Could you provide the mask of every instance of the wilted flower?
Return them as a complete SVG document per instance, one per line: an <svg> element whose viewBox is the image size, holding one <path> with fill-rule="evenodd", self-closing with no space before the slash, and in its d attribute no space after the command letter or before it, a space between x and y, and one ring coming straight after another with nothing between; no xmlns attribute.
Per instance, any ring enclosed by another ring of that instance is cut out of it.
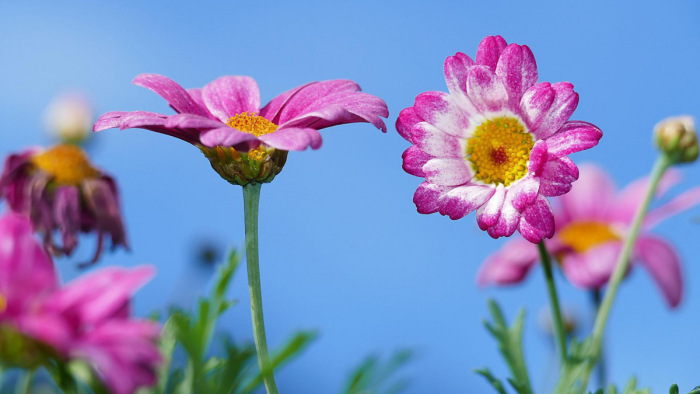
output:
<svg viewBox="0 0 700 394"><path fill-rule="evenodd" d="M317 130L344 123L368 122L386 132L386 127L380 117L388 117L387 105L380 98L361 92L357 84L348 80L335 80L311 83L289 90L276 97L261 109L258 86L252 78L244 76L224 76L208 84L201 89L185 89L175 82L163 76L152 74L141 74L134 79L134 84L148 88L163 97L178 114L171 116L142 111L126 112L110 112L101 116L93 127L95 132L111 128L141 128L169 135L198 146L210 161L212 166L223 178L232 183L242 185L253 182L268 183L282 170L289 150L319 149L322 139Z"/></svg>
<svg viewBox="0 0 700 394"><path fill-rule="evenodd" d="M6 363L26 368L35 368L53 359L61 363L76 359L86 361L112 391L119 394L132 393L141 386L154 384L155 368L161 357L154 343L159 333L158 325L149 321L133 319L129 316L130 296L153 275L152 267L141 267L130 269L111 267L86 275L64 286L60 285L51 260L34 239L31 223L21 215L9 214L0 218L0 339L0 358Z"/></svg>
<svg viewBox="0 0 700 394"><path fill-rule="evenodd" d="M578 104L578 95L569 82L537 83L538 74L534 56L528 47L515 44L508 45L501 36L484 38L477 51L476 62L462 52L447 58L443 67L449 92L426 92L418 95L413 106L401 111L396 126L399 133L412 144L403 154L405 172L426 178L415 192L414 201L420 213L440 213L456 220L476 210L479 227L495 238L512 235L516 229L530 242L536 243L554 234L554 220L546 196L558 196L568 192L578 176L578 169L566 155L596 146L603 133L597 127L587 122L568 120Z"/></svg>
<svg viewBox="0 0 700 394"><path fill-rule="evenodd" d="M554 212L557 231L552 239L546 242L546 246L559 262L566 278L577 286L588 289L597 289L606 284L612 274L625 237L634 215L641 203L648 183L646 178L633 183L616 195L613 183L604 171L592 165L583 165L581 169L581 176L569 193L560 198ZM675 307L682 300L683 284L680 260L674 248L665 240L649 233L652 227L664 219L690 207L700 202L700 188L695 188L678 196L666 204L648 212L633 249L632 260L639 263L647 269L662 292L669 305ZM537 247L521 239L516 239L508 242L498 251L489 257L480 270L477 281L480 285L497 284L502 285L520 282L539 260ZM675 172L670 172L662 179L659 189L660 195L679 179Z"/></svg>
<svg viewBox="0 0 700 394"><path fill-rule="evenodd" d="M680 163L693 162L698 158L699 150L698 141L693 118L689 116L682 116L664 119L655 126L655 137L657 146L671 158L675 162Z"/></svg>
<svg viewBox="0 0 700 394"><path fill-rule="evenodd" d="M98 239L96 252L91 262L96 262L101 254L104 234L110 235L113 250L118 246L128 247L120 209L117 187L113 178L94 167L90 162L85 152L75 145L61 144L46 150L37 148L10 155L6 160L0 180L0 199L6 199L11 210L30 218L36 230L42 234L45 247L55 255L70 255L77 245L79 232L97 232ZM56 229L61 233L62 245L57 245L53 239L53 233Z"/></svg>
<svg viewBox="0 0 700 394"><path fill-rule="evenodd" d="M93 120L93 110L89 101L83 94L76 92L72 92L62 94L53 100L47 108L45 116L45 124L47 128L59 141L69 143L80 143L87 139L91 131Z"/></svg>

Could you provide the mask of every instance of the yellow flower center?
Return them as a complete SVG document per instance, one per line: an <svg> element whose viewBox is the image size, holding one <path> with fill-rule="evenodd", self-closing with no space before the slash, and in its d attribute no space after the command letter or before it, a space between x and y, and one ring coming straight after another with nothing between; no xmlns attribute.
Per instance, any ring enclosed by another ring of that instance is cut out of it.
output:
<svg viewBox="0 0 700 394"><path fill-rule="evenodd" d="M231 127L243 132L249 133L258 136L272 133L277 130L278 126L261 116L256 115L247 112L243 112L228 119L227 124Z"/></svg>
<svg viewBox="0 0 700 394"><path fill-rule="evenodd" d="M97 177L100 172L91 165L85 152L77 146L68 144L62 144L52 148L31 158L31 162L38 168L51 175L56 183L64 185L79 185L83 180Z"/></svg>
<svg viewBox="0 0 700 394"><path fill-rule="evenodd" d="M7 308L7 301L5 297L0 292L0 313L3 313Z"/></svg>
<svg viewBox="0 0 700 394"><path fill-rule="evenodd" d="M475 174L475 179L485 183L509 185L525 176L528 172L527 165L534 142L531 134L526 131L524 126L517 118L504 116L487 120L476 127L473 135L468 141L467 154Z"/></svg>
<svg viewBox="0 0 700 394"><path fill-rule="evenodd" d="M610 225L602 222L588 221L586 222L575 222L568 225L559 231L559 237L562 243L570 247L577 253L581 253L585 252L591 248L610 241L621 240L620 235L612 229Z"/></svg>

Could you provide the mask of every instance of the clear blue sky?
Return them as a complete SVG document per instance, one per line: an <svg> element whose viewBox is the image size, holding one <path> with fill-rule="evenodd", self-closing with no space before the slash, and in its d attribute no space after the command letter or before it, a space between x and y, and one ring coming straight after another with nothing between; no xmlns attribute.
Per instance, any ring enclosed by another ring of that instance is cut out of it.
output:
<svg viewBox="0 0 700 394"><path fill-rule="evenodd" d="M112 110L145 110L170 113L162 98L129 82L142 72L165 74L187 87L197 87L225 74L251 75L259 82L263 103L286 89L314 80L345 78L357 81L365 91L383 98L390 105L389 133L384 135L365 123L323 130L324 146L320 151L292 152L284 170L272 184L263 186L260 209L262 282L270 344L279 344L296 329L319 329L321 336L300 359L279 372L279 386L287 393L337 393L349 370L371 351L387 355L398 347L416 349L419 358L404 372L412 379L410 393L489 392L487 384L471 370L488 365L500 376L507 374L493 341L481 327L487 297L496 297L512 317L521 305L528 309L525 346L534 385L541 390L550 386L554 356L536 321L547 300L539 268L522 286L506 289L477 289L474 278L482 260L502 244L477 229L473 215L454 222L443 216L416 214L411 196L421 180L401 170L401 154L408 145L392 128L397 115L422 91L446 89L442 74L443 60L459 50L473 56L483 35L501 34L510 42L530 45L538 62L540 81L571 81L580 95L580 104L573 118L594 122L605 132L598 148L572 156L576 162L594 161L609 170L619 185L646 174L656 154L650 144L652 125L666 116L681 114L700 116L700 28L698 3L673 1L652 3L610 2L434 2L430 5L407 1L378 2L363 0L342 2L235 1L187 5L176 1L106 2L0 2L0 155L50 141L42 128L41 113L51 98L65 89L84 89L101 113ZM206 279L192 274L193 244L208 238L225 247L243 243L242 192L219 178L198 150L179 140L141 130L97 134L92 151L96 163L119 178L132 251L105 255L102 265L153 263L160 274L136 296L136 312L142 315L173 302L189 305ZM681 308L670 312L643 270L634 270L620 291L606 341L611 377L620 386L631 374L639 374L640 383L662 393L675 381L686 391L699 384L697 366L700 268L697 264L700 208L661 224L656 233L673 239L684 261L687 289ZM231 294L242 301L223 321L239 340L252 339L245 277L241 269ZM574 308L589 325L588 296L558 277L564 305ZM682 190L700 182L700 166L684 168ZM64 279L76 276L71 260L60 260ZM92 253L91 241L82 243L79 257Z"/></svg>

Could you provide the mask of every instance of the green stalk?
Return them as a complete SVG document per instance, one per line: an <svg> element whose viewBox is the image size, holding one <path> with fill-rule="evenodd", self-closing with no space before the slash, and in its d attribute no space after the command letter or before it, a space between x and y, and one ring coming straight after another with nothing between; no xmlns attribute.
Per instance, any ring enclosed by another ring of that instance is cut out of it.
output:
<svg viewBox="0 0 700 394"><path fill-rule="evenodd" d="M628 270L632 250L651 200L657 188L659 182L665 172L672 164L672 160L665 154L661 153L654 166L651 172L649 184L643 201L636 213L631 227L626 237L614 271L609 282L595 321L591 339L592 337L591 351L595 361L587 363L586 369L582 379L582 387L586 387L593 366L600 356L601 352L603 335L604 331L616 293L621 282Z"/></svg>
<svg viewBox="0 0 700 394"><path fill-rule="evenodd" d="M554 332L561 365L565 363L567 359L566 336L554 280L553 275L550 256L544 244L544 240L538 244L538 248L540 255L540 259L544 270L550 303L551 314L553 318L552 323L554 327Z"/></svg>
<svg viewBox="0 0 700 394"><path fill-rule="evenodd" d="M274 378L269 356L265 332L259 266L258 241L258 212L261 183L249 183L243 187L245 227L246 257L253 329L259 367L263 375L263 381L268 394L279 394Z"/></svg>
<svg viewBox="0 0 700 394"><path fill-rule="evenodd" d="M606 375L606 367L605 356L603 344L601 341L601 346L599 351L596 371L597 371L597 383L599 388L605 387L607 378ZM593 303L594 309L594 314L597 314L600 309L602 299L602 295L600 289L598 288L591 291L591 298Z"/></svg>
<svg viewBox="0 0 700 394"><path fill-rule="evenodd" d="M29 369L18 379L16 388L15 389L15 393L20 394L28 394L32 391L30 391L34 373L34 369Z"/></svg>

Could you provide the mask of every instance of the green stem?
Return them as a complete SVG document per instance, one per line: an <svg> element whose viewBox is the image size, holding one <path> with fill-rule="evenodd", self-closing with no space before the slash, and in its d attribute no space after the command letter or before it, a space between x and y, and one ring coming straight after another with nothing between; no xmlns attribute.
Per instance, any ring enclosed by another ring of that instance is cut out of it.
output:
<svg viewBox="0 0 700 394"><path fill-rule="evenodd" d="M552 323L554 327L554 332L561 364L565 363L567 359L566 338L559 302L554 281L550 256L546 249L543 241L538 244L538 248L542 265L544 270L550 302L551 313L553 318Z"/></svg>
<svg viewBox="0 0 700 394"><path fill-rule="evenodd" d="M599 352L597 366L596 370L597 374L597 379L598 387L601 388L605 387L607 378L606 375L606 367L605 356L603 344L601 341L601 346ZM601 302L602 301L601 292L599 288L597 288L591 291L591 299L593 303L594 309L594 313L597 314L600 308Z"/></svg>
<svg viewBox="0 0 700 394"><path fill-rule="evenodd" d="M16 388L15 389L15 393L20 394L29 394L31 387L31 383L33 379L34 371L33 369L28 370L18 379Z"/></svg>
<svg viewBox="0 0 700 394"><path fill-rule="evenodd" d="M589 362L582 378L583 387L586 387L593 366L600 356L604 331L612 306L617 291L622 280L627 272L631 262L630 258L633 247L640 230L641 226L651 200L662 177L666 170L671 166L672 162L666 155L662 153L657 160L652 169L648 186L643 202L638 208L627 236L624 241L622 249L617 261L615 269L610 279L596 318L591 338L592 338L591 351L594 358L594 362Z"/></svg>
<svg viewBox="0 0 700 394"><path fill-rule="evenodd" d="M252 320L256 350L258 355L258 363L263 376L264 385L268 394L278 394L278 390L274 379L273 370L270 363L264 324L263 309L259 268L258 239L258 212L261 183L249 183L243 187L245 226L246 255L249 290L250 294Z"/></svg>

